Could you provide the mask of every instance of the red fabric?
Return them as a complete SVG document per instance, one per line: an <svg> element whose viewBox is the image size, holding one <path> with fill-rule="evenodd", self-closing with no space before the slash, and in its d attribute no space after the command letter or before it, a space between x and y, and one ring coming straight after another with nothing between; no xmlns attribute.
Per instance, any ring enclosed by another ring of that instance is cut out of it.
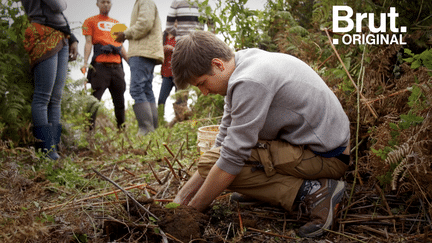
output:
<svg viewBox="0 0 432 243"><path fill-rule="evenodd" d="M171 77L173 76L171 66L171 62L173 50L165 50L164 48L164 61L162 65L161 71L161 75L165 77ZM176 42L175 37L169 38L167 34L167 36L164 45L170 45L174 47L175 47Z"/></svg>
<svg viewBox="0 0 432 243"><path fill-rule="evenodd" d="M61 32L50 27L45 26L37 23L31 23L25 31L24 47L26 51L29 55L30 63L32 67L38 63L49 58L59 51L66 43L65 40L65 35Z"/></svg>
<svg viewBox="0 0 432 243"><path fill-rule="evenodd" d="M82 30L84 36L88 35L92 36L92 45L97 44L106 45L110 44L114 46L118 47L122 45L121 43L115 41L111 34L111 28L116 24L120 22L107 16L99 15L94 16L89 18L85 20ZM117 54L101 54L96 58L96 62L103 63L121 63L121 56Z"/></svg>

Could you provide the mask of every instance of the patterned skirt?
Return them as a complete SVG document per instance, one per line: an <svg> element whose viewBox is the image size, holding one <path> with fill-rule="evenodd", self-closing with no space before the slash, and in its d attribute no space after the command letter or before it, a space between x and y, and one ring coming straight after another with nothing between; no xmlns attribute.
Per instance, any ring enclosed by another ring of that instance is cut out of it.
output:
<svg viewBox="0 0 432 243"><path fill-rule="evenodd" d="M54 55L64 47L67 43L64 33L47 26L36 23L31 23L28 27L25 32L24 47L28 54L29 54L30 62L32 68L37 64L43 61L48 59Z"/></svg>

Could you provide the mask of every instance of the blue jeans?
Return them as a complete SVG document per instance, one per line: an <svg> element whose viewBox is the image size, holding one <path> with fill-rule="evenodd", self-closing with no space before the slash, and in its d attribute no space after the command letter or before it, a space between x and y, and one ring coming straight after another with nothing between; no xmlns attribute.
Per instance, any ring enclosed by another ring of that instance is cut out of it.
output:
<svg viewBox="0 0 432 243"><path fill-rule="evenodd" d="M35 85L32 104L31 105L32 117L34 126L41 126L49 124L56 124L60 123L61 111L61 98L66 79L67 74L69 50L69 46L65 45L58 53L46 60L38 64L34 68L34 79Z"/></svg>
<svg viewBox="0 0 432 243"><path fill-rule="evenodd" d="M155 60L143 57L134 56L129 59L129 63L131 74L130 94L135 101L135 104L147 102L151 103L155 103L155 99L154 94L152 88L152 83L154 75L153 75L155 64Z"/></svg>
<svg viewBox="0 0 432 243"><path fill-rule="evenodd" d="M162 104L166 104L165 103L172 89L175 85L173 81L173 77L163 77L162 75L162 83L161 87L158 101L158 105Z"/></svg>

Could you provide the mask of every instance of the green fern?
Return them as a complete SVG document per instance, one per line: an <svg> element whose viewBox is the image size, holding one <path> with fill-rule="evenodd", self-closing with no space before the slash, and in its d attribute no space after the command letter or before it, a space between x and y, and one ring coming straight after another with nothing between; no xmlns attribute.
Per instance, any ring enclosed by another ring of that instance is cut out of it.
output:
<svg viewBox="0 0 432 243"><path fill-rule="evenodd" d="M20 128L27 125L31 121L30 106L33 89L33 84L29 70L28 57L23 47L22 42L24 38L24 31L28 25L28 21L18 3L20 0L10 0L5 3L0 5L0 15L1 17L0 24L0 97L0 123L4 124L4 129L1 135L1 139L8 139L20 143L26 139Z"/></svg>

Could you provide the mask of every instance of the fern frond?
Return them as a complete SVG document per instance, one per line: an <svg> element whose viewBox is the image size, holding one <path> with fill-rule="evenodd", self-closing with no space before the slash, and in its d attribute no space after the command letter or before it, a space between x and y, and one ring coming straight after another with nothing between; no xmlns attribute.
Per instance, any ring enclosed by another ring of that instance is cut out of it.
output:
<svg viewBox="0 0 432 243"><path fill-rule="evenodd" d="M395 169L392 174L392 180L391 184L392 186L392 190L396 190L397 182L397 178L398 178L400 173L405 171L408 166L407 162L408 160L408 158L404 158L401 162ZM401 177L401 181L402 179L404 177Z"/></svg>
<svg viewBox="0 0 432 243"><path fill-rule="evenodd" d="M400 146L397 146L397 150L394 150L388 153L386 160L385 158L385 163L388 164L397 164L399 160L405 157L410 151L410 147L407 142L404 144Z"/></svg>
<svg viewBox="0 0 432 243"><path fill-rule="evenodd" d="M289 29L290 34L291 33L298 34L302 36L303 37L307 36L308 34L309 36L309 32L306 29L301 26L295 26Z"/></svg>
<svg viewBox="0 0 432 243"><path fill-rule="evenodd" d="M319 23L317 22L322 22L324 21L325 22L321 24L327 27L331 26L331 22L329 21L332 11L333 3L329 1L316 1L318 2L314 5L314 9L312 15L313 21Z"/></svg>
<svg viewBox="0 0 432 243"><path fill-rule="evenodd" d="M421 152L423 146L432 142L432 140L423 140L414 143L411 147L406 143L399 147L395 150L389 153L387 159L384 161L389 164L397 164L397 165L392 174L392 180L391 182L392 190L396 190L398 180L400 183L406 176L408 169L413 168L415 169L416 173L420 173L420 169L423 169L424 173L428 173L427 168L431 166L432 162L428 159L423 158L426 155ZM397 162L402 159L400 163ZM419 152L413 152L417 150Z"/></svg>

